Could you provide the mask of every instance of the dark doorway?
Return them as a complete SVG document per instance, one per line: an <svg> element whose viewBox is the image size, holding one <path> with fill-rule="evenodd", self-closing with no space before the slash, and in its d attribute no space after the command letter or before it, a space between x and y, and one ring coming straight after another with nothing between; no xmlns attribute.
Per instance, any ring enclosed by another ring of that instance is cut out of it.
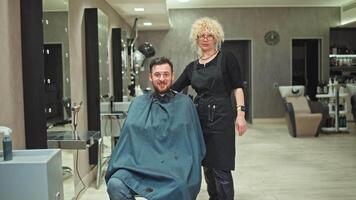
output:
<svg viewBox="0 0 356 200"><path fill-rule="evenodd" d="M317 84L318 86L319 74L320 56L321 54L320 49L321 39L293 39L292 42L292 85L304 85L306 89L305 94L309 96L311 100L316 100Z"/></svg>
<svg viewBox="0 0 356 200"><path fill-rule="evenodd" d="M63 76L62 53L62 48L61 44L44 44L44 65L45 87L45 107L47 122L47 126L52 125L56 123L64 121L63 108Z"/></svg>
<svg viewBox="0 0 356 200"><path fill-rule="evenodd" d="M252 102L251 93L252 95L251 88L251 41L249 40L226 40L222 45L222 49L230 51L235 55L239 62L241 68L244 87L243 89L244 91L244 97L245 105L247 109L247 111L245 114L245 119L246 119L248 123L252 123Z"/></svg>

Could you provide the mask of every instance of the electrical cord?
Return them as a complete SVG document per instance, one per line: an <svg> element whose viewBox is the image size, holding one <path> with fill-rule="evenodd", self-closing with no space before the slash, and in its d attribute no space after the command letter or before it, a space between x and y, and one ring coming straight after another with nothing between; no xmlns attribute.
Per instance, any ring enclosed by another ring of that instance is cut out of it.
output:
<svg viewBox="0 0 356 200"><path fill-rule="evenodd" d="M79 152L77 151L79 151L77 148L76 153L76 164L75 162L76 167L76 171L78 176L80 180L80 181L84 187L80 190L75 199L75 200L79 200L78 199L80 195L86 188L87 187L82 179L82 178L79 173L78 166L78 159L79 155L78 157Z"/></svg>
<svg viewBox="0 0 356 200"><path fill-rule="evenodd" d="M71 105L72 119L72 127L74 139L76 140L78 139L77 136L78 138L76 127L77 129L79 115L78 115L83 102L82 100L79 104L73 103L72 107ZM87 187L84 182L81 176L80 175L78 167L78 163L79 151L77 148L76 153L76 159L75 164L76 172L78 176L83 187L78 193L75 198L75 200L79 200L78 199L80 195Z"/></svg>

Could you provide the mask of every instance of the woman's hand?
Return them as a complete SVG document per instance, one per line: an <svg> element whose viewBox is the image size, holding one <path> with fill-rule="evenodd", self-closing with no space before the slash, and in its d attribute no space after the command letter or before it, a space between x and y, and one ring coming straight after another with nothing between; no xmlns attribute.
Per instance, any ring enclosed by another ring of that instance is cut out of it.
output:
<svg viewBox="0 0 356 200"><path fill-rule="evenodd" d="M247 128L246 121L244 116L244 112L239 112L236 118L235 123L235 131L239 133L239 136L245 135L244 134Z"/></svg>
<svg viewBox="0 0 356 200"><path fill-rule="evenodd" d="M235 130L236 134L238 131L240 137L241 136L246 132L247 127L245 119L245 110L241 107L245 105L244 102L244 96L242 88L237 88L235 89L234 90L234 96L236 101L237 109L237 116L235 122ZM237 108L240 107L240 109Z"/></svg>

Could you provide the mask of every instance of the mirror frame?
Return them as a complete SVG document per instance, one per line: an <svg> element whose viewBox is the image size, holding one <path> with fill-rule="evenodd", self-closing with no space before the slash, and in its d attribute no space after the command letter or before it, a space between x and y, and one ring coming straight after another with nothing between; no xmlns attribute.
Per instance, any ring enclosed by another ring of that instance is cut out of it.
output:
<svg viewBox="0 0 356 200"><path fill-rule="evenodd" d="M85 30L85 43L86 67L86 71L87 103L87 109L88 131L100 131L100 102L99 98L100 94L99 71L99 64L98 29L98 8L86 8L84 12Z"/></svg>
<svg viewBox="0 0 356 200"><path fill-rule="evenodd" d="M122 43L121 32L121 28L113 28L112 31L112 58L113 64L112 62L113 82L113 89L114 101L118 102L122 102L123 100L123 75L122 70L123 72L122 63L123 65L122 58Z"/></svg>

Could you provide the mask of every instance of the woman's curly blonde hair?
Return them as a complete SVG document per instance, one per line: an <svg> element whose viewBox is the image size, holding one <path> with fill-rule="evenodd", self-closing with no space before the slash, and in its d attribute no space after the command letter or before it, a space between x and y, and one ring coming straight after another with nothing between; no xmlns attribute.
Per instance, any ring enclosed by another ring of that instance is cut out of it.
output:
<svg viewBox="0 0 356 200"><path fill-rule="evenodd" d="M224 32L222 27L220 23L215 19L208 17L202 17L195 21L192 25L189 39L190 39L192 46L192 47L201 57L202 52L198 45L198 39L197 41L198 36L206 32L207 31L213 35L215 39L216 43L216 47L214 47L218 50L220 50L222 42L224 41Z"/></svg>

